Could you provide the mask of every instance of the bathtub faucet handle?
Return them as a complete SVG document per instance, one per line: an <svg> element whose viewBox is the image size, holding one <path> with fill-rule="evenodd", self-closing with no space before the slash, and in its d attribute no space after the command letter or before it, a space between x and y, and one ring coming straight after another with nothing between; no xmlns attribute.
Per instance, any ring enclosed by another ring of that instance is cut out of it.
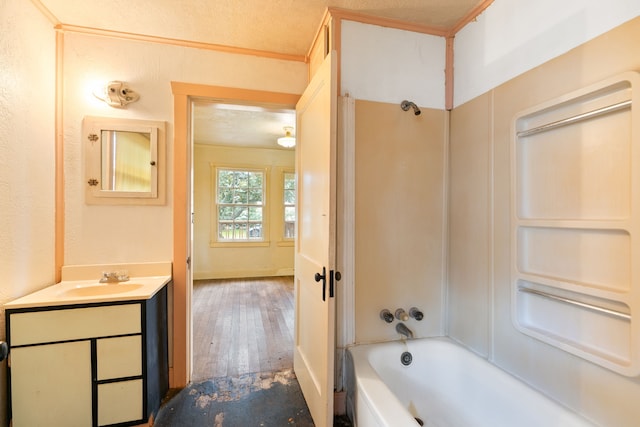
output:
<svg viewBox="0 0 640 427"><path fill-rule="evenodd" d="M409 316L404 309L400 308L398 308L395 312L395 316L398 320L403 321L407 321L409 318Z"/></svg>
<svg viewBox="0 0 640 427"><path fill-rule="evenodd" d="M392 323L394 319L394 317L392 313L387 309L384 309L380 311L380 318L386 322L387 323Z"/></svg>
<svg viewBox="0 0 640 427"><path fill-rule="evenodd" d="M409 312L410 317L411 317L417 320L417 321L421 321L423 319L424 315L422 311L415 307L412 307Z"/></svg>

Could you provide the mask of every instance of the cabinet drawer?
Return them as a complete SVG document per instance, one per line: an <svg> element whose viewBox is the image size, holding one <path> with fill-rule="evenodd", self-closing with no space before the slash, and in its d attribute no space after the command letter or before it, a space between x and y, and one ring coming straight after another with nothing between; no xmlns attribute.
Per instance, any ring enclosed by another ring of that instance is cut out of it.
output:
<svg viewBox="0 0 640 427"><path fill-rule="evenodd" d="M11 346L45 343L92 338L97 337L141 333L141 308L140 304L118 305L30 312L10 313Z"/></svg>
<svg viewBox="0 0 640 427"><path fill-rule="evenodd" d="M98 385L98 426L102 426L140 420L141 422L143 418L143 380L134 380L102 384Z"/></svg>
<svg viewBox="0 0 640 427"><path fill-rule="evenodd" d="M103 380L137 376L142 375L142 338L140 335L132 336L100 339L96 341L97 359L97 380Z"/></svg>

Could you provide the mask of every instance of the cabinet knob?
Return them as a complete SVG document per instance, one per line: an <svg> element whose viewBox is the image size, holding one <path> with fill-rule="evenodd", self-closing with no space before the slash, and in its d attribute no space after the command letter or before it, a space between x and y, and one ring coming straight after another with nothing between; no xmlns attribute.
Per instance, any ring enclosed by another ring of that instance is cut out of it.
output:
<svg viewBox="0 0 640 427"><path fill-rule="evenodd" d="M0 341L0 361L2 361L6 359L8 355L9 351L8 344L4 341Z"/></svg>

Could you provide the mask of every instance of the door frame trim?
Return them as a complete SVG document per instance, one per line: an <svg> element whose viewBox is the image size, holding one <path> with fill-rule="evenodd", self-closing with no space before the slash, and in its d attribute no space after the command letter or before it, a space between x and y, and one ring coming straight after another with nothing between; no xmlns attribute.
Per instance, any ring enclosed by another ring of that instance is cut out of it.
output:
<svg viewBox="0 0 640 427"><path fill-rule="evenodd" d="M185 387L191 379L192 339L191 287L187 258L191 255L189 233L190 210L192 193L190 185L192 144L191 139L191 101L199 98L225 102L246 102L260 104L273 104L293 109L301 95L286 93L178 82L171 81L171 85L174 102L173 183L173 283L172 320L170 328L172 355L172 363L169 374L171 388Z"/></svg>

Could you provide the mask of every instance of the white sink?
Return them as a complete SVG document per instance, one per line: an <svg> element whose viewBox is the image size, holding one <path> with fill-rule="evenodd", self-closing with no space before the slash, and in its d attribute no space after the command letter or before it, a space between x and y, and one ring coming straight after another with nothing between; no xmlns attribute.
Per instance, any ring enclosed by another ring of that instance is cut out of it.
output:
<svg viewBox="0 0 640 427"><path fill-rule="evenodd" d="M137 290L146 285L135 283L118 283L116 284L105 284L81 285L63 290L58 294L61 296L80 297L101 296L107 295L120 294Z"/></svg>
<svg viewBox="0 0 640 427"><path fill-rule="evenodd" d="M79 304L111 303L121 301L130 301L147 300L151 298L164 286L171 282L171 262L152 262L150 263L128 264L105 264L66 266L62 268L62 280L59 282L4 304L5 309L57 306ZM117 283L100 283L99 279L103 276L103 272L114 272L127 270L131 280Z"/></svg>

